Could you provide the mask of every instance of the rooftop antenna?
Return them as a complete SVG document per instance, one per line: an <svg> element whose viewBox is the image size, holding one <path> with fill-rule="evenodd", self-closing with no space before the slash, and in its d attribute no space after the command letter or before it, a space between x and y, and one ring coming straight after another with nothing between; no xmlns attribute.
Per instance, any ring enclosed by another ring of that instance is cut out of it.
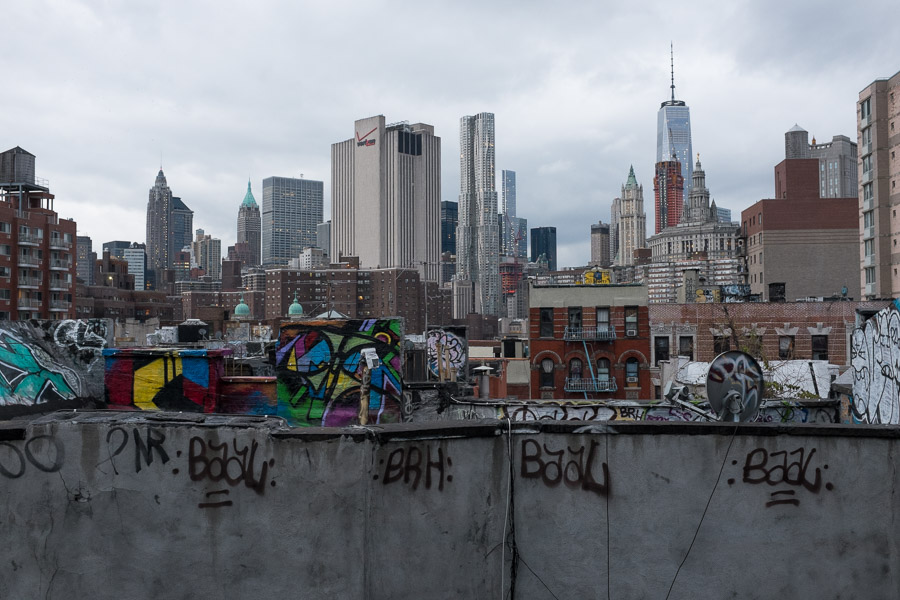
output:
<svg viewBox="0 0 900 600"><path fill-rule="evenodd" d="M675 89L674 78L674 57L673 44L670 40L670 57L671 79L671 99L674 103L675 97L674 93Z"/></svg>

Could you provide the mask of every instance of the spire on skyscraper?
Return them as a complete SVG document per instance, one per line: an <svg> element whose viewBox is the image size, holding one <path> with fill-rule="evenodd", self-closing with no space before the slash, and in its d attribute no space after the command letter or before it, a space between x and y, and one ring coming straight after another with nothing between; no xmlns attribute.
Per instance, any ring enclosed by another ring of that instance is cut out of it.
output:
<svg viewBox="0 0 900 600"><path fill-rule="evenodd" d="M673 42L670 41L670 57L671 79L671 99L674 104L675 99L675 95L674 72L674 59Z"/></svg>

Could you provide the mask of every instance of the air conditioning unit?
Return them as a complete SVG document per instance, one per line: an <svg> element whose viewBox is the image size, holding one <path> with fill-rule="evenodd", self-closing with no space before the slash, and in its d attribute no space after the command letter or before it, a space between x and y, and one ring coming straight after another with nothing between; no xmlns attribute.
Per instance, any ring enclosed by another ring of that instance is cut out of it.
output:
<svg viewBox="0 0 900 600"><path fill-rule="evenodd" d="M629 383L637 383L638 381L638 377L626 377L626 382Z"/></svg>
<svg viewBox="0 0 900 600"><path fill-rule="evenodd" d="M637 329L626 329L626 336L631 337L636 337L637 335Z"/></svg>

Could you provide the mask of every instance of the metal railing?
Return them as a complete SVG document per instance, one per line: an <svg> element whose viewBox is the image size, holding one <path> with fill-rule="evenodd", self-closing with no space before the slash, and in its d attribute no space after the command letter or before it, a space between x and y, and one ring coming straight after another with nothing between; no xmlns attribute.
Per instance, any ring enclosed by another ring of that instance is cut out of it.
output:
<svg viewBox="0 0 900 600"><path fill-rule="evenodd" d="M566 378L565 387L565 392L613 392L617 390L616 380L612 378L607 379L585 378Z"/></svg>
<svg viewBox="0 0 900 600"><path fill-rule="evenodd" d="M71 307L71 302L58 300L50 300L50 310L69 310Z"/></svg>
<svg viewBox="0 0 900 600"><path fill-rule="evenodd" d="M21 287L27 286L30 287L40 287L41 283L41 279L34 277L19 277L18 282L18 286Z"/></svg>
<svg viewBox="0 0 900 600"><path fill-rule="evenodd" d="M19 255L16 263L20 266L27 266L36 267L40 266L40 259L32 256L25 256Z"/></svg>
<svg viewBox="0 0 900 600"><path fill-rule="evenodd" d="M593 328L587 327L565 327L564 340L589 341L611 341L616 339L615 327L606 327L602 326Z"/></svg>
<svg viewBox="0 0 900 600"><path fill-rule="evenodd" d="M36 299L30 298L19 298L17 301L17 305L20 309L23 308L41 308L41 301Z"/></svg>
<svg viewBox="0 0 900 600"><path fill-rule="evenodd" d="M72 266L72 262L68 261L64 261L59 259L51 259L49 265L51 269L62 269L69 270Z"/></svg>

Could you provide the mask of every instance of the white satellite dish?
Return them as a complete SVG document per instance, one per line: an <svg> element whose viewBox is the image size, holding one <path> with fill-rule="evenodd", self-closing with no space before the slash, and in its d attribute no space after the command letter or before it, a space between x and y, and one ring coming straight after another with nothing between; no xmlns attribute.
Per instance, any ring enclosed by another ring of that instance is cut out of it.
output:
<svg viewBox="0 0 900 600"><path fill-rule="evenodd" d="M737 351L729 351L718 355L710 365L707 377L706 385L710 406L721 421L740 422L752 421L757 415L764 395L764 381L763 372L757 361L749 354Z"/></svg>

